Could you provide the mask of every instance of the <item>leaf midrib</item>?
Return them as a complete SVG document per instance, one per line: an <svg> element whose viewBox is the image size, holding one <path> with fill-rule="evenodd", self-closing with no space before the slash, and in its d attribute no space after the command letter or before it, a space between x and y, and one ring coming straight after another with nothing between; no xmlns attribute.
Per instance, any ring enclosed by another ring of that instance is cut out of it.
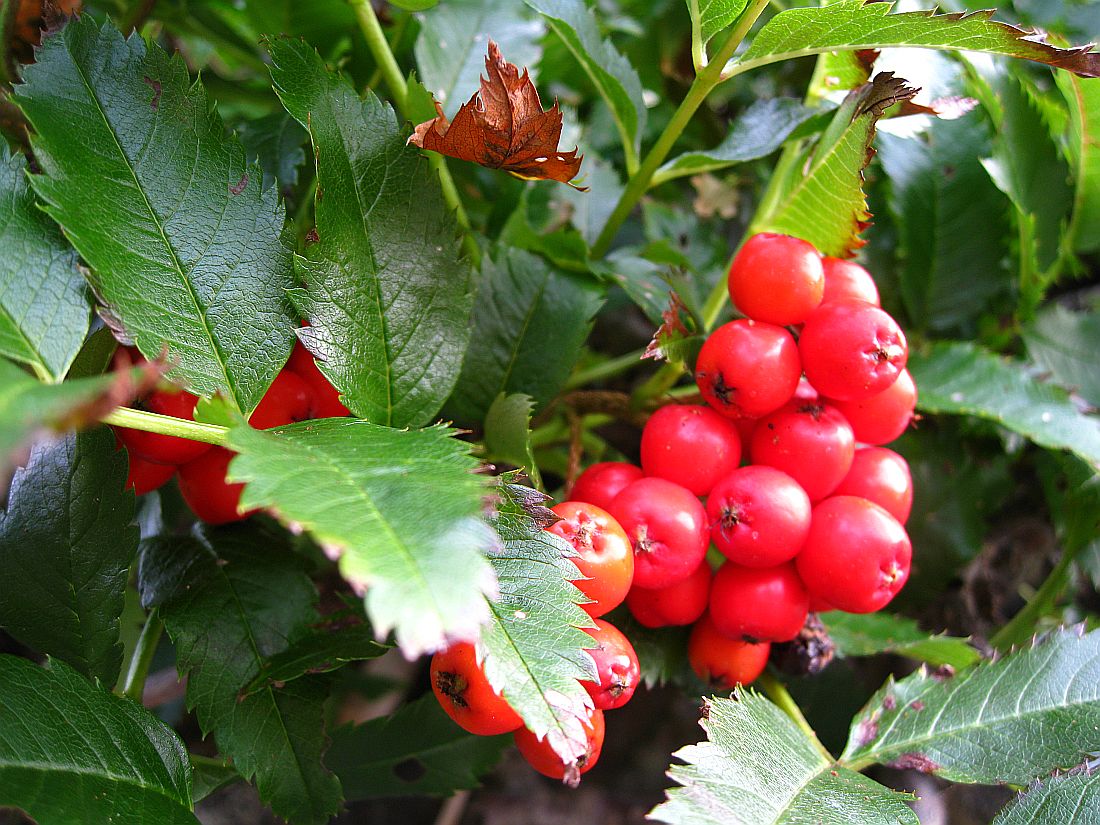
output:
<svg viewBox="0 0 1100 825"><path fill-rule="evenodd" d="M185 810L190 810L178 797L174 796L166 789L158 785L148 784L139 777L127 774L95 771L82 766L72 765L61 765L53 763L34 761L20 762L0 761L0 774L5 770L35 770L48 774L89 776L151 792L181 806Z"/></svg>

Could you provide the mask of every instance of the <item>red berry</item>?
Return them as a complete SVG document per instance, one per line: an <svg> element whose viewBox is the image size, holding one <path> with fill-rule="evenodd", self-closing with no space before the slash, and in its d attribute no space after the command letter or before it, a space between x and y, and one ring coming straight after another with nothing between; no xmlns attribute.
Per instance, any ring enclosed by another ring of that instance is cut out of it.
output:
<svg viewBox="0 0 1100 825"><path fill-rule="evenodd" d="M626 597L627 606L637 621L644 626L651 628L686 625L693 623L706 611L712 576L710 565L704 560L686 579L664 588L650 589L633 586Z"/></svg>
<svg viewBox="0 0 1100 825"><path fill-rule="evenodd" d="M802 369L796 342L787 330L775 325L741 319L719 326L704 342L696 362L696 381L706 402L721 414L730 418L757 418L779 408L791 398L798 384Z"/></svg>
<svg viewBox="0 0 1100 825"><path fill-rule="evenodd" d="M623 706L630 700L640 680L640 668L634 648L624 634L605 620L595 619L596 628L586 628L586 632L597 642L597 647L586 650L595 662L599 678L598 683L586 681L582 683L593 699L595 707L602 710L615 709Z"/></svg>
<svg viewBox="0 0 1100 825"><path fill-rule="evenodd" d="M856 451L850 471L835 491L833 495L845 495L861 497L881 506L904 526L909 516L913 498L913 484L908 464L904 458L892 450L882 447L867 447Z"/></svg>
<svg viewBox="0 0 1100 825"><path fill-rule="evenodd" d="M513 731L522 726L522 720L501 696L494 691L477 661L475 646L469 643L459 643L434 655L429 666L432 690L445 712L464 730L477 735L496 735Z"/></svg>
<svg viewBox="0 0 1100 825"><path fill-rule="evenodd" d="M856 401L830 401L843 413L850 423L857 440L868 445L883 445L895 440L904 432L913 419L917 398L917 389L909 371L903 369L897 379L889 388L867 399Z"/></svg>
<svg viewBox="0 0 1100 825"><path fill-rule="evenodd" d="M341 417L349 415L349 411L339 399L339 393L319 369L313 356L300 341L296 341L286 368L302 378L310 388L312 393L310 418Z"/></svg>
<svg viewBox="0 0 1100 825"><path fill-rule="evenodd" d="M844 495L826 499L814 508L810 531L805 546L796 561L799 574L808 588L837 609L855 613L873 612L885 606L901 589L909 575L912 549L908 536L899 522L884 509L865 499Z"/></svg>
<svg viewBox="0 0 1100 825"><path fill-rule="evenodd" d="M176 473L177 469L175 465L150 462L135 454L129 454L129 469L125 487L134 490L135 494L139 496L144 495L166 484Z"/></svg>
<svg viewBox="0 0 1100 825"><path fill-rule="evenodd" d="M824 275L820 256L811 244L792 236L761 232L748 239L734 258L728 276L728 283L731 299L738 309L751 319L781 325L801 323L821 302L824 289Z"/></svg>
<svg viewBox="0 0 1100 825"><path fill-rule="evenodd" d="M904 334L894 319L881 309L863 301L841 300L822 304L807 320L799 338L798 347L803 367L810 383L824 396L845 400L859 400L868 398L888 388L905 367L908 351Z"/></svg>
<svg viewBox="0 0 1100 825"><path fill-rule="evenodd" d="M769 642L756 643L728 637L720 633L709 615L704 615L693 628L688 644L688 659L693 670L701 680L723 689L731 689L738 684L747 685L754 681L763 671L766 666L771 646Z"/></svg>
<svg viewBox="0 0 1100 825"><path fill-rule="evenodd" d="M824 295L821 303L847 299L863 301L880 307L880 297L873 278L867 270L854 262L826 256L822 261L824 273Z"/></svg>
<svg viewBox="0 0 1100 825"><path fill-rule="evenodd" d="M574 584L593 601L580 606L592 617L601 616L623 602L633 580L634 558L632 546L621 526L611 515L601 508L585 502L566 501L551 508L562 519L546 529L569 542L579 555L574 561L584 579L575 580Z"/></svg>
<svg viewBox="0 0 1100 825"><path fill-rule="evenodd" d="M606 511L609 507L611 502L620 491L630 484L642 478L644 474L640 467L624 462L600 462L590 466L578 477L569 493L569 500L592 503Z"/></svg>
<svg viewBox="0 0 1100 825"><path fill-rule="evenodd" d="M731 638L758 641L784 642L794 638L801 630L808 614L808 594L792 563L766 568L747 568L727 562L715 574L710 597L710 615L718 631Z"/></svg>
<svg viewBox="0 0 1100 825"><path fill-rule="evenodd" d="M308 384L296 374L284 369L275 378L249 419L249 423L256 429L266 429L308 419L311 411L312 403L312 392Z"/></svg>
<svg viewBox="0 0 1100 825"><path fill-rule="evenodd" d="M151 462L174 465L186 463L208 451L212 445L183 438L119 427L115 427L115 432L130 454ZM184 390L155 390L140 405L150 412L193 421L198 397Z"/></svg>
<svg viewBox="0 0 1100 825"><path fill-rule="evenodd" d="M699 405L667 405L657 410L648 420L643 430L641 440L641 464L646 475L662 478L679 484L698 496L706 496L717 481L739 466L741 455L740 437L734 423L708 407Z"/></svg>
<svg viewBox="0 0 1100 825"><path fill-rule="evenodd" d="M226 482L228 464L235 454L220 447L214 447L202 455L179 468L179 488L183 498L198 518L210 524L223 524L244 519L254 511L239 514L238 507L244 484Z"/></svg>
<svg viewBox="0 0 1100 825"><path fill-rule="evenodd" d="M817 501L829 495L849 471L855 450L854 437L850 426L843 416L831 405L819 403L793 403L761 420L754 431L750 451L754 463L775 467L790 476L805 490L811 501Z"/></svg>
<svg viewBox="0 0 1100 825"><path fill-rule="evenodd" d="M725 477L712 489L706 505L713 543L730 560L740 565L756 567L771 567L790 560L799 552L809 529L811 508L809 497L798 483L784 472L768 466L753 465L737 469Z"/></svg>
<svg viewBox="0 0 1100 825"><path fill-rule="evenodd" d="M514 732L514 741L521 754L534 770L552 779L562 779L566 777L566 766L550 745L549 737L539 739L529 730L522 727ZM587 772L597 763L601 752L605 734L604 713L601 709L591 709L588 713L588 718L584 725L587 741L586 750L576 762L576 771L578 775Z"/></svg>
<svg viewBox="0 0 1100 825"><path fill-rule="evenodd" d="M704 559L709 541L709 532L704 508L697 498L687 489L666 480L655 478L644 478L626 487L612 502L609 511L626 532L634 551L634 582L637 586L654 588L671 585L688 577Z"/></svg>

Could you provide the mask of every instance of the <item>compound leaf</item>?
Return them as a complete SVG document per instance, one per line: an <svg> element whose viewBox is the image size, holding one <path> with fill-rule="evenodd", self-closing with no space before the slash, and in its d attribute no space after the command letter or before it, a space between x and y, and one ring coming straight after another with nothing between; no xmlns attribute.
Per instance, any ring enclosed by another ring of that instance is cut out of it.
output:
<svg viewBox="0 0 1100 825"><path fill-rule="evenodd" d="M1100 820L1100 774L1094 770L1082 770L1071 774L1052 778L1032 786L998 814L992 825L1089 825Z"/></svg>
<svg viewBox="0 0 1100 825"><path fill-rule="evenodd" d="M936 666L947 665L960 670L981 661L981 655L966 639L937 634L929 634L922 630L913 619L888 613L852 614L837 611L818 614L840 656L868 656L883 653L892 653Z"/></svg>
<svg viewBox="0 0 1100 825"><path fill-rule="evenodd" d="M689 10L694 29L697 25L702 46L706 44L717 34L732 24L742 12L747 4L747 0L687 0Z"/></svg>

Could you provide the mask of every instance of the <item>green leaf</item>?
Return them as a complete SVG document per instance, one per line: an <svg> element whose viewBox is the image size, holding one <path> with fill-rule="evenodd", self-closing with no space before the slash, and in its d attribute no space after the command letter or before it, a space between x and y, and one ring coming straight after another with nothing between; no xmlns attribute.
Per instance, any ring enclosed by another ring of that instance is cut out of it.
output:
<svg viewBox="0 0 1100 825"><path fill-rule="evenodd" d="M682 786L667 791L668 799L649 814L652 819L672 825L765 825L785 823L813 823L817 825L919 825L916 816L904 802L912 796L898 793L827 759L781 710L757 693L738 688L733 699L707 698L701 722L709 741L684 747L673 755L687 764L673 764L667 774Z"/></svg>
<svg viewBox="0 0 1100 825"><path fill-rule="evenodd" d="M497 249L493 254L484 256L474 315L474 331L457 386L446 410L458 420L470 423L480 422L498 393L530 395L538 408L546 404L564 385L580 353L603 299L603 288L590 277L561 271L538 257L518 249Z"/></svg>
<svg viewBox="0 0 1100 825"><path fill-rule="evenodd" d="M530 434L530 425L533 403L530 397L522 394L506 395L502 393L495 399L486 416L484 437L487 461L504 462L523 469L537 477L538 469L533 456Z"/></svg>
<svg viewBox="0 0 1100 825"><path fill-rule="evenodd" d="M953 781L989 784L1006 783L1024 785L1055 770L1074 767L1096 746L1096 731L1100 723L1100 630L1082 637L1077 631L1064 630L995 662L986 662L947 679L937 679L923 669L898 682L890 681L873 696L854 722L842 760L856 766L878 763L928 772Z"/></svg>
<svg viewBox="0 0 1100 825"><path fill-rule="evenodd" d="M398 645L409 658L440 648L455 639L476 639L480 625L489 617L484 597L495 592L494 576L481 552L494 544L493 535L479 518L485 488L473 472L477 463L469 456L468 445L454 438L454 431L439 426L419 431L395 430L356 420L328 419L262 432L241 425L230 432L230 446L242 454L230 465L230 478L248 483L242 495L242 507L270 507L280 520L297 525L314 536L338 560L342 576L365 595L366 609L375 630L381 637L394 629Z"/></svg>
<svg viewBox="0 0 1100 825"><path fill-rule="evenodd" d="M641 81L632 65L608 40L602 38L598 21L583 0L526 0L527 4L545 17L554 31L583 69L608 107L617 127L628 158L637 158L647 113L643 98Z"/></svg>
<svg viewBox="0 0 1100 825"><path fill-rule="evenodd" d="M703 46L717 34L732 24L740 15L747 4L747 0L687 0L690 15L694 26L698 26Z"/></svg>
<svg viewBox="0 0 1100 825"><path fill-rule="evenodd" d="M0 248L5 252L0 258L0 354L32 366L39 375L56 381L64 377L80 349L90 324L90 307L85 283L77 267L77 256L67 243L57 226L37 207L26 177L26 164L22 156L9 154L6 144L0 141Z"/></svg>
<svg viewBox="0 0 1100 825"><path fill-rule="evenodd" d="M966 639L927 633L920 628L915 621L906 617L886 613L854 614L832 611L818 615L841 656L869 656L884 653L892 653L936 666L947 665L960 670L981 661L981 655Z"/></svg>
<svg viewBox="0 0 1100 825"><path fill-rule="evenodd" d="M438 4L440 0L389 0L390 4L409 11L422 11L432 8Z"/></svg>
<svg viewBox="0 0 1100 825"><path fill-rule="evenodd" d="M318 164L317 230L321 239L296 260L307 287L291 296L311 325L298 333L352 412L376 423L393 426L422 425L433 418L454 385L469 336L469 265L460 259L456 225L426 158L406 143L392 110L370 93L363 101L344 79L326 69L316 51L302 41L282 39L270 44L273 82L287 110L310 131Z"/></svg>
<svg viewBox="0 0 1100 825"><path fill-rule="evenodd" d="M448 116L453 118L460 106L478 92L490 38L496 42L505 58L522 69L527 67L533 82L536 77L535 67L540 55L539 41L546 30L543 22L535 17L520 3L510 0L449 0L420 17L421 26L414 50L421 81L441 105Z"/></svg>
<svg viewBox="0 0 1100 825"><path fill-rule="evenodd" d="M1100 53L1089 52L1089 47L1059 49L1036 38L1034 33L991 20L992 10L977 11L967 14L936 14L932 9L891 14L893 3L858 0L838 0L825 6L789 9L778 14L761 29L736 65L737 73L782 60L836 50L858 50L903 47L977 51L1032 60L1091 77L1100 75Z"/></svg>
<svg viewBox="0 0 1100 825"><path fill-rule="evenodd" d="M778 149L796 129L812 117L820 113L820 109L807 107L794 98L773 98L756 101L738 117L722 142L711 150L686 152L665 163L654 175L654 185L679 177L715 171L740 163L765 157Z"/></svg>
<svg viewBox="0 0 1100 825"><path fill-rule="evenodd" d="M192 783L193 787L192 796L193 800L196 804L220 789L232 783L242 779L235 769L228 765L218 765L203 761L192 765Z"/></svg>
<svg viewBox="0 0 1100 825"><path fill-rule="evenodd" d="M303 144L308 140L308 134L287 112L279 112L243 122L237 131L249 163L258 163L266 177L277 181L284 192L297 185L300 168L306 160Z"/></svg>
<svg viewBox="0 0 1100 825"><path fill-rule="evenodd" d="M0 805L21 808L39 823L141 822L168 825L195 825L198 820L192 815L190 767L184 746L172 730L138 704L95 687L60 661L49 661L44 668L15 656L0 655Z"/></svg>
<svg viewBox="0 0 1100 825"><path fill-rule="evenodd" d="M1100 821L1100 774L1094 770L1084 770L1063 776L1054 777L1032 786L998 814L992 825L1087 825Z"/></svg>
<svg viewBox="0 0 1100 825"><path fill-rule="evenodd" d="M838 110L831 124L818 142L807 172L798 176L797 181L773 214L764 217L763 226L753 228L759 231L773 231L797 236L813 244L822 254L845 258L862 244L858 237L870 218L863 190L863 171L872 156L870 149L877 121L891 105L910 98L918 91L890 73L880 73L868 83L852 91Z"/></svg>
<svg viewBox="0 0 1100 825"><path fill-rule="evenodd" d="M6 511L0 519L0 624L14 637L35 650L64 660L84 675L110 687L117 681L122 659L119 623L130 566L137 550L138 530L131 525L136 503L132 492L124 489L127 473L126 453L116 450L113 432L103 427L36 445L25 468L15 473Z"/></svg>
<svg viewBox="0 0 1100 825"><path fill-rule="evenodd" d="M679 627L647 628L636 621L627 609L614 612L610 620L632 643L639 661L641 677L645 685L649 688L672 684L684 688L685 692L701 693L707 690L691 670L687 657L687 648L691 627Z"/></svg>
<svg viewBox="0 0 1100 825"><path fill-rule="evenodd" d="M1095 468L1100 467L1100 418L1082 412L1065 391L1034 376L1022 362L1000 357L974 344L940 342L927 350L911 352L908 366L919 389L918 407L922 412L971 415L992 421L1027 438L1045 448L1070 450Z"/></svg>
<svg viewBox="0 0 1100 825"><path fill-rule="evenodd" d="M163 600L160 609L165 626L176 647L179 673L188 677L187 703L196 713L204 734L214 732L220 753L232 758L236 770L247 779L254 779L262 799L279 815L296 822L326 823L341 805L340 782L320 763L325 744L323 704L328 696L328 680L320 676L299 678L278 689L270 685L247 696L240 691L260 671L266 659L285 650L304 635L316 619L314 587L287 542L285 535L248 526L204 530L190 537L164 537L143 541L139 575L144 605ZM177 575L171 596L145 582L163 582Z"/></svg>
<svg viewBox="0 0 1100 825"><path fill-rule="evenodd" d="M1030 358L1050 374L1053 382L1077 392L1095 407L1100 407L1100 375L1096 368L1096 354L1100 349L1100 313L1095 309L1089 312L1073 312L1057 304L1052 304L1040 313L1022 332Z"/></svg>
<svg viewBox="0 0 1100 825"><path fill-rule="evenodd" d="M349 800L417 795L448 796L456 791L478 787L480 777L492 768L512 741L510 736L483 737L471 735L455 724L444 712L432 693L400 708L392 715L371 720L361 725L340 727L333 732L333 741L325 759L340 778L345 795Z"/></svg>
<svg viewBox="0 0 1100 825"><path fill-rule="evenodd" d="M201 85L191 83L184 62L135 36L126 41L109 23L101 29L87 14L44 42L15 99L34 127L33 148L44 174L31 177L32 186L92 270L88 277L98 296L147 357L157 357L167 345L170 362L179 363L171 374L200 396L223 392L245 415L252 410L290 354L293 322L285 293L293 284L291 255L283 240L284 213L274 188L262 189L260 169L247 166L240 143L225 137L221 120L210 108Z"/></svg>
<svg viewBox="0 0 1100 825"><path fill-rule="evenodd" d="M1068 147L1075 185L1072 219L1069 238L1074 250L1080 253L1093 252L1100 248L1100 79L1084 80L1068 73L1056 73L1055 79L1064 95L1070 110Z"/></svg>

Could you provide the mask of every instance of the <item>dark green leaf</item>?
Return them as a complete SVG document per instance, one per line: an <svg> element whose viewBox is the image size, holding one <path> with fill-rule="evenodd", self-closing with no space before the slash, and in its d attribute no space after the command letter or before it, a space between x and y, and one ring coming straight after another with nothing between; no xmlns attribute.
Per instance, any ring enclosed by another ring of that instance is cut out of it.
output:
<svg viewBox="0 0 1100 825"><path fill-rule="evenodd" d="M1053 304L1038 315L1023 332L1028 354L1040 367L1049 372L1053 382L1077 392L1095 407L1100 407L1100 371L1096 369L1097 354L1100 350L1100 311L1073 312L1057 304Z"/></svg>
<svg viewBox="0 0 1100 825"><path fill-rule="evenodd" d="M59 381L67 372L82 344L90 323L90 309L86 286L77 267L77 257L56 225L37 207L26 178L26 164L22 157L9 155L6 144L0 141L0 248L5 252L0 257L0 354L30 365L43 377Z"/></svg>
<svg viewBox="0 0 1100 825"><path fill-rule="evenodd" d="M781 710L760 695L738 688L733 699L709 698L700 724L708 734L708 741L682 748L673 755L687 764L670 766L668 775L682 786L666 791L669 799L651 812L650 818L673 825L767 825L785 823L813 823L817 825L919 825L916 816L904 802L910 795L898 793L827 759Z"/></svg>
<svg viewBox="0 0 1100 825"><path fill-rule="evenodd" d="M1091 252L1100 249L1100 79L1084 80L1068 73L1057 73L1055 78L1065 97L1070 110L1069 133L1069 154L1074 173L1075 187L1073 210L1069 240L1077 252Z"/></svg>
<svg viewBox="0 0 1100 825"><path fill-rule="evenodd" d="M308 675L333 671L350 662L376 658L386 653L389 648L376 642L371 628L363 623L346 625L347 617L340 617L320 624L292 644L286 649L265 661L261 670L242 691L245 696L272 685L279 687L288 682Z"/></svg>
<svg viewBox="0 0 1100 825"><path fill-rule="evenodd" d="M340 778L346 797L351 800L380 797L421 795L448 796L456 791L478 787L480 777L489 771L499 760L505 748L511 744L511 736L482 737L469 734L456 725L444 712L433 694L429 693L388 716L372 720L360 725L342 727L334 731L332 745L325 759Z"/></svg>
<svg viewBox="0 0 1100 825"><path fill-rule="evenodd" d="M193 800L196 804L220 789L236 781L241 781L240 776L235 769L227 765L215 765L204 761L192 766L192 783L193 787L192 796Z"/></svg>
<svg viewBox="0 0 1100 825"><path fill-rule="evenodd" d="M570 209L570 219L572 224L580 233L586 244L593 244L616 206L624 187L618 171L610 164L582 147L585 159L580 182L590 190L586 192L570 187L560 187L554 192ZM584 248L581 258L587 257L588 249ZM573 254L574 262L578 261L578 256Z"/></svg>
<svg viewBox="0 0 1100 825"><path fill-rule="evenodd" d="M619 610L609 620L629 638L638 657L642 681L650 688L671 684L680 686L691 692L702 693L705 689L692 672L687 657L687 649L690 627L674 627L648 628L638 623L627 610Z"/></svg>
<svg viewBox="0 0 1100 825"><path fill-rule="evenodd" d="M1088 752L1096 748L1096 731L1100 723L1100 630L1085 636L1067 629L995 662L983 663L950 678L936 678L923 669L898 682L889 681L871 699L854 722L842 760L854 765L878 763L916 769L955 781L989 784L1006 783L1024 785L1057 769L1067 769L1080 763Z"/></svg>
<svg viewBox="0 0 1100 825"><path fill-rule="evenodd" d="M669 303L671 287L668 278L668 267L654 262L638 254L637 250L619 249L610 255L595 267L595 271L604 277L618 284L654 325L659 325L662 321L662 314Z"/></svg>
<svg viewBox="0 0 1100 825"><path fill-rule="evenodd" d="M187 704L195 710L204 734L214 732L220 752L230 758L243 778L254 779L261 797L279 815L297 822L326 823L340 805L340 782L320 763L325 744L323 704L329 692L326 678L317 676L297 679L278 689L270 685L246 697L240 691L260 671L265 660L282 652L305 634L317 617L314 608L317 593L283 535L246 526L203 531L192 537L151 539L143 542L139 579L144 592L148 580L164 581L174 571L187 571L159 610L176 648L179 673L188 677Z"/></svg>
<svg viewBox="0 0 1100 825"><path fill-rule="evenodd" d="M247 166L240 143L226 138L220 118L211 111L202 87L191 83L184 62L135 36L126 41L109 23L101 29L87 14L45 41L15 98L34 127L34 153L45 174L31 177L34 188L92 270L89 278L97 294L147 357L157 357L167 345L174 374L200 396L221 392L246 414L252 410L290 354L293 323L285 292L293 285L291 255L282 238L284 217L275 188L262 189L259 168Z"/></svg>
<svg viewBox="0 0 1100 825"><path fill-rule="evenodd" d="M530 422L533 405L531 397L521 394L504 395L500 393L490 407L485 419L485 444L487 461L502 462L526 469L529 475L538 472L533 456L530 437Z"/></svg>
<svg viewBox="0 0 1100 825"><path fill-rule="evenodd" d="M279 112L264 117L246 121L239 127L238 133L250 163L257 162L266 176L277 181L282 190L289 190L297 184L300 168L306 160L303 146L308 139L308 133L286 112Z"/></svg>
<svg viewBox="0 0 1100 825"><path fill-rule="evenodd" d="M971 415L993 421L1047 448L1069 450L1095 467L1100 466L1100 419L1082 412L1061 388L1040 380L1021 362L999 357L974 344L964 343L938 343L928 350L910 353L909 368L919 389L918 406L923 412Z"/></svg>
<svg viewBox="0 0 1100 825"><path fill-rule="evenodd" d="M440 426L420 431L396 430L355 420L329 419L262 432L242 426L230 431L230 445L242 454L229 466L231 479L248 482L242 497L242 507L269 507L284 522L296 524L310 533L338 559L342 576L365 595L366 609L376 633L383 636L393 630L402 652L411 657L443 647L453 639L476 639L479 627L489 616L484 596L494 592L494 576L481 552L495 543L491 532L479 518L485 488L473 472L476 463L452 431Z"/></svg>
<svg viewBox="0 0 1100 825"><path fill-rule="evenodd" d="M318 164L317 230L320 238L298 261L307 289L294 291L292 298L312 324L298 334L352 411L373 422L393 426L421 425L431 420L454 385L469 336L469 267L459 256L454 218L445 205L438 180L425 157L406 144L394 114L371 93L363 101L345 80L326 69L316 52L304 42L284 39L271 44L273 82L289 112L310 131Z"/></svg>
<svg viewBox="0 0 1100 825"><path fill-rule="evenodd" d="M112 432L104 427L36 445L25 468L15 473L6 512L0 520L0 624L25 645L63 660L85 675L111 688L118 678L122 657L119 623L130 566L137 549L138 531L132 524L135 500L132 492L124 489L127 472L126 454L116 450Z"/></svg>
<svg viewBox="0 0 1100 825"><path fill-rule="evenodd" d="M500 249L484 257L474 316L474 332L455 391L446 410L462 422L481 422L493 399L502 392L528 394L540 408L560 390L570 374L602 301L602 288L593 279L558 270L540 258L518 249Z"/></svg>
<svg viewBox="0 0 1100 825"><path fill-rule="evenodd" d="M142 822L169 825L196 825L192 812L190 768L184 746L172 730L139 705L95 687L63 663L52 660L43 668L25 659L0 654L0 805L22 808L43 825L58 823Z"/></svg>
<svg viewBox="0 0 1100 825"><path fill-rule="evenodd" d="M998 814L992 825L1089 825L1100 821L1100 773L1093 769L1080 771L1072 774L1048 779L1031 787Z"/></svg>
<svg viewBox="0 0 1100 825"><path fill-rule="evenodd" d="M887 613L855 614L831 611L819 615L840 656L868 656L884 653L892 653L936 666L949 665L957 669L962 669L981 661L981 654L967 643L966 639L924 632L913 619Z"/></svg>

